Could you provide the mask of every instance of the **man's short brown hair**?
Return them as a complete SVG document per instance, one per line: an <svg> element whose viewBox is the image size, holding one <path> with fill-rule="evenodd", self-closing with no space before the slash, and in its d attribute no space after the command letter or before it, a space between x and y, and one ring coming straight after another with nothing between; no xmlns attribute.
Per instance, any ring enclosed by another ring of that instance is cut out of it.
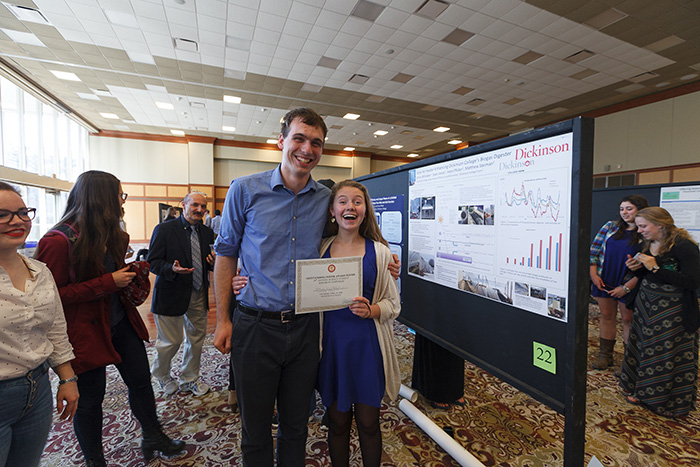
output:
<svg viewBox="0 0 700 467"><path fill-rule="evenodd" d="M289 111L284 117L281 123L281 133L284 138L288 136L289 129L294 119L298 118L305 124L314 127L321 128L323 132L324 140L327 134L327 127L322 117L311 108L300 107Z"/></svg>

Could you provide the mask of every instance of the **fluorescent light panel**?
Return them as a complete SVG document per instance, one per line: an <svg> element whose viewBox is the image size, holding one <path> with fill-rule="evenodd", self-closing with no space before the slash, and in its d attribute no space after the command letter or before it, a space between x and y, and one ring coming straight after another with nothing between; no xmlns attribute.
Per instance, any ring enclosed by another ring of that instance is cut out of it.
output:
<svg viewBox="0 0 700 467"><path fill-rule="evenodd" d="M51 70L50 70L53 75L60 79L71 81L81 81L74 73L61 71Z"/></svg>
<svg viewBox="0 0 700 467"><path fill-rule="evenodd" d="M2 2L19 20L24 21L43 24L51 24L43 14L37 9L29 7L17 5L5 2Z"/></svg>
<svg viewBox="0 0 700 467"><path fill-rule="evenodd" d="M445 127L441 126L436 128L432 131L436 132L441 133L449 131L450 129L449 127Z"/></svg>
<svg viewBox="0 0 700 467"><path fill-rule="evenodd" d="M343 117L345 119L352 120L356 120L361 116L358 114L350 113L346 113Z"/></svg>
<svg viewBox="0 0 700 467"><path fill-rule="evenodd" d="M226 102L234 104L240 104L241 102L241 98L237 96L224 95L224 102Z"/></svg>
<svg viewBox="0 0 700 467"><path fill-rule="evenodd" d="M388 134L388 131L382 130L378 130L374 132L375 135L382 136Z"/></svg>
<svg viewBox="0 0 700 467"><path fill-rule="evenodd" d="M101 112L100 114L103 118L110 119L119 119L119 116L113 113L111 113Z"/></svg>
<svg viewBox="0 0 700 467"><path fill-rule="evenodd" d="M176 136L185 136L185 132L182 130L171 129L170 131L171 133L172 134Z"/></svg>
<svg viewBox="0 0 700 467"><path fill-rule="evenodd" d="M174 110L174 105L170 103L162 102L156 102L156 106L160 109L167 110Z"/></svg>
<svg viewBox="0 0 700 467"><path fill-rule="evenodd" d="M46 46L37 36L32 33L2 28L0 30L16 43L46 47Z"/></svg>
<svg viewBox="0 0 700 467"><path fill-rule="evenodd" d="M236 130L236 128L232 126L222 126L222 130L226 132L235 132Z"/></svg>

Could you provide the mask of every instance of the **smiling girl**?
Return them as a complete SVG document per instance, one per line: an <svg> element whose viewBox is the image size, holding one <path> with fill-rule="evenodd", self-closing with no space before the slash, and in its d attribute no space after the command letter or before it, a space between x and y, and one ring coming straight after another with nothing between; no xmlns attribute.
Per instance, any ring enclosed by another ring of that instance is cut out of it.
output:
<svg viewBox="0 0 700 467"><path fill-rule="evenodd" d="M56 398L56 409L61 420L72 419L77 407L78 393L75 374L70 363L74 356L66 331L66 324L57 289L50 271L44 264L16 253L29 234L36 209L26 207L19 193L10 185L0 181L0 303L0 414L0 466L38 466L52 421L51 408L51 388L47 371L51 366L60 378Z"/></svg>
<svg viewBox="0 0 700 467"><path fill-rule="evenodd" d="M363 256L363 297L354 297L354 302L347 308L323 313L322 355L319 369L318 386L323 402L328 408L330 424L328 438L331 461L335 467L348 466L351 424L354 415L357 425L363 462L364 466L378 466L381 460L382 442L379 421L379 409L385 393L396 399L400 383L398 363L393 343L393 323L400 311L400 301L397 285L387 268L392 259L388 245L381 235L367 190L364 186L349 179L333 186L329 206L330 216L328 230L331 236L323 240L321 247L321 257Z"/></svg>

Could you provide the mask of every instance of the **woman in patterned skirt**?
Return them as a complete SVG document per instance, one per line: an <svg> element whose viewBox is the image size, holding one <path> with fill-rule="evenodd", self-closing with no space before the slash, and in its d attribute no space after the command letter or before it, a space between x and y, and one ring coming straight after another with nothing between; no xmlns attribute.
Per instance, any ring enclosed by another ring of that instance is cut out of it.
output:
<svg viewBox="0 0 700 467"><path fill-rule="evenodd" d="M697 243L692 239L686 230L677 228L671 215L664 208L650 207L637 212L635 221L639 231L644 238L642 252L627 260L626 265L639 276L640 280L633 293L635 297L632 325L625 353L620 381L620 385L630 403L643 405L658 414L670 417L686 416L695 406L697 391L698 359L698 328L700 324L700 315L696 290L700 285L700 254Z"/></svg>

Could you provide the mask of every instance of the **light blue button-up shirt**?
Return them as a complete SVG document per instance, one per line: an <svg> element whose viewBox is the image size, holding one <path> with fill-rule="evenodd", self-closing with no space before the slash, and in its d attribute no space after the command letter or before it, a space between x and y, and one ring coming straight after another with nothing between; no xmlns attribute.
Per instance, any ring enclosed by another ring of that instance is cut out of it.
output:
<svg viewBox="0 0 700 467"><path fill-rule="evenodd" d="M215 244L216 254L220 256L234 256L240 258L241 275L248 276L248 283L236 298L246 306L268 311L281 311L293 308L295 301L295 282L296 260L318 258L320 243L327 220L330 190L310 178L306 186L297 194L285 187L279 165L276 169L240 178L233 181L226 196L220 232Z"/></svg>

